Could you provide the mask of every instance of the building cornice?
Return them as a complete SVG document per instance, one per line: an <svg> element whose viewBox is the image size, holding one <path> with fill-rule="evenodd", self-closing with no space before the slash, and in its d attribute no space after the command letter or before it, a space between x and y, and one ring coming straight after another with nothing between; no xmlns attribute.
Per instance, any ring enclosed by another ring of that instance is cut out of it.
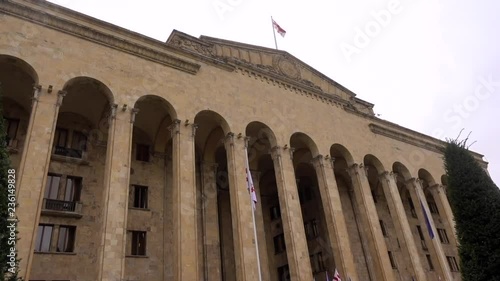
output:
<svg viewBox="0 0 500 281"><path fill-rule="evenodd" d="M164 51L149 47L105 32L58 16L54 13L68 13L68 16L82 18L83 21L89 21L90 17L82 15L54 4L49 4L45 1L32 1L28 3L38 5L43 9L51 9L53 13L49 13L34 8L30 5L24 5L16 1L8 0L4 0L0 2L0 12L9 15L23 19L61 32L108 47L157 63L191 74L196 74L199 70L201 65L176 57L166 52L168 47L164 46ZM153 41L157 43L154 39L145 39L145 37L131 32L127 32L127 36L132 37L137 41ZM91 19L104 28L109 30L112 25ZM154 42L144 42L147 44Z"/></svg>

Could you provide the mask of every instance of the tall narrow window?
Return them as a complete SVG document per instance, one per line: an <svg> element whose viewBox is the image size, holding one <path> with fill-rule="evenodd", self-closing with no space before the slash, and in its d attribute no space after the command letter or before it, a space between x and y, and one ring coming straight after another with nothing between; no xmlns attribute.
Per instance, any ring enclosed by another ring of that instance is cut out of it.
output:
<svg viewBox="0 0 500 281"><path fill-rule="evenodd" d="M131 255L144 256L146 255L146 232L144 231L131 231L132 236Z"/></svg>
<svg viewBox="0 0 500 281"><path fill-rule="evenodd" d="M50 251L51 241L52 235L53 225L40 225L38 226L37 237L34 251L39 252L48 252Z"/></svg>
<svg viewBox="0 0 500 281"><path fill-rule="evenodd" d="M381 229L382 232L384 237L387 237L388 236L387 233L385 225L383 221L384 220L379 220L380 225Z"/></svg>
<svg viewBox="0 0 500 281"><path fill-rule="evenodd" d="M59 234L57 248L57 252L73 252L74 250L75 237L76 231L76 227L74 226L60 226L59 230Z"/></svg>
<svg viewBox="0 0 500 281"><path fill-rule="evenodd" d="M11 141L16 139L16 137L19 125L19 119L4 118L6 122L6 139L7 145L10 145Z"/></svg>
<svg viewBox="0 0 500 281"><path fill-rule="evenodd" d="M284 234L282 234L275 236L273 239L275 251L275 254L278 254L283 252L287 249L286 248L284 237Z"/></svg>
<svg viewBox="0 0 500 281"><path fill-rule="evenodd" d="M290 281L290 276L289 269L288 265L286 265L278 267L278 280L281 281Z"/></svg>
<svg viewBox="0 0 500 281"><path fill-rule="evenodd" d="M441 243L445 244L449 244L449 240L447 236L446 230L445 229L437 228L438 233Z"/></svg>
<svg viewBox="0 0 500 281"><path fill-rule="evenodd" d="M446 257L450 268L450 270L455 272L459 271L458 263L457 262L455 258L455 257L452 256L448 256Z"/></svg>
<svg viewBox="0 0 500 281"><path fill-rule="evenodd" d="M143 186L135 185L133 186L134 190L134 202L133 206L134 208L138 208L147 209L148 207L148 186Z"/></svg>
<svg viewBox="0 0 500 281"><path fill-rule="evenodd" d="M58 199L58 195L60 182L61 176L59 175L53 174L49 174L47 177L47 181L45 189L45 195L44 195L46 199L51 199L56 200Z"/></svg>
<svg viewBox="0 0 500 281"><path fill-rule="evenodd" d="M274 206L270 208L271 218L271 220L276 220L280 218L281 218L280 207L278 206Z"/></svg>
<svg viewBox="0 0 500 281"><path fill-rule="evenodd" d="M431 271L435 270L434 269L434 267L432 261L431 256L427 254L426 256L430 272Z"/></svg>
<svg viewBox="0 0 500 281"><path fill-rule="evenodd" d="M392 252L390 251L388 251L388 255L390 260L391 265L393 269L397 269L397 266Z"/></svg>
<svg viewBox="0 0 500 281"><path fill-rule="evenodd" d="M408 197L408 200L409 204L412 217L417 218L417 216L415 208L412 200L411 197Z"/></svg>
<svg viewBox="0 0 500 281"><path fill-rule="evenodd" d="M431 213L435 214L439 214L439 213L436 203L433 201L428 201L428 205Z"/></svg>
<svg viewBox="0 0 500 281"><path fill-rule="evenodd" d="M77 131L73 131L71 148L80 151L86 151L87 147L87 136L81 132Z"/></svg>
<svg viewBox="0 0 500 281"><path fill-rule="evenodd" d="M64 199L64 201L76 202L80 201L82 178L78 177L67 177L66 184Z"/></svg>
<svg viewBox="0 0 500 281"><path fill-rule="evenodd" d="M141 144L136 144L136 160L140 161L149 162L149 149L150 149L149 145Z"/></svg>
<svg viewBox="0 0 500 281"><path fill-rule="evenodd" d="M68 130L60 128L56 128L56 130L54 138L54 146L64 148L66 147L68 135Z"/></svg>

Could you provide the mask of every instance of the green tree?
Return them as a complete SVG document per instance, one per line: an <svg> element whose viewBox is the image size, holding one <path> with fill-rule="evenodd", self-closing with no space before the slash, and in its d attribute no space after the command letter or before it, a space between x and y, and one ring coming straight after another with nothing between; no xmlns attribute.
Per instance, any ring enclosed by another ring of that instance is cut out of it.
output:
<svg viewBox="0 0 500 281"><path fill-rule="evenodd" d="M462 281L500 281L500 191L486 172L472 155L466 145L466 141L449 140L444 155L448 186L447 194L454 216L456 224L456 231L458 238Z"/></svg>
<svg viewBox="0 0 500 281"><path fill-rule="evenodd" d="M10 221L9 211L9 203L11 203L9 200L9 169L11 169L9 155L7 149L5 124L4 124L2 100L2 88L0 83L0 264L0 268L5 280L11 281L20 280L17 276L18 274L18 267L17 252L13 252L16 256L13 262L10 256L13 256L11 248L16 248L13 243L18 242L15 240L9 240L12 231L16 231L17 227L17 223ZM11 180L12 182L12 170L10 170ZM9 228L7 226L12 226L13 222L15 227Z"/></svg>

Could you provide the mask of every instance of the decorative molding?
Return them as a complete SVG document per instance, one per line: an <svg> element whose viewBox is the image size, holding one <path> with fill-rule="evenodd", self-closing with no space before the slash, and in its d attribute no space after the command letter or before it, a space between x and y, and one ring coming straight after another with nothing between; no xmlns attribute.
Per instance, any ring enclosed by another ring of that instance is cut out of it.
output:
<svg viewBox="0 0 500 281"><path fill-rule="evenodd" d="M131 111L131 114L130 123L134 123L135 121L136 114L140 111L139 110L138 108L133 108L129 111Z"/></svg>
<svg viewBox="0 0 500 281"><path fill-rule="evenodd" d="M171 132L171 136L172 138L176 136L174 135L180 134L180 126L181 120L177 119L176 118L170 126L168 126L168 130Z"/></svg>
<svg viewBox="0 0 500 281"><path fill-rule="evenodd" d="M56 104L57 106L61 106L63 101L63 98L67 95L67 91L59 90L61 91L58 91L57 101Z"/></svg>
<svg viewBox="0 0 500 281"><path fill-rule="evenodd" d="M178 58L165 52L159 51L154 49L95 29L88 26L82 25L52 14L38 10L28 6L23 5L19 3L7 0L8 1L0 1L0 9L3 13L30 21L43 26L77 37L121 51L157 63L179 70L192 74L196 74L199 70L201 65ZM126 36L137 37L139 36L130 32ZM49 6L50 7L41 7L45 9L56 9ZM59 13L65 9L58 9ZM137 40L144 40L143 36ZM108 26L103 28L109 28Z"/></svg>
<svg viewBox="0 0 500 281"><path fill-rule="evenodd" d="M213 44L208 43L201 40L192 40L195 38L187 38L179 33L175 33L171 38L169 38L167 42L173 46L182 49L190 51L207 56L212 57L216 56L215 50Z"/></svg>

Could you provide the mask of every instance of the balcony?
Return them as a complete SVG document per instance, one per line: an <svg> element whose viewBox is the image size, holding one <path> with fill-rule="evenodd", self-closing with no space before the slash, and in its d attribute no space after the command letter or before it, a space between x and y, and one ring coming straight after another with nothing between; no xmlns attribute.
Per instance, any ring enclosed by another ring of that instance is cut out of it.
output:
<svg viewBox="0 0 500 281"><path fill-rule="evenodd" d="M69 148L57 146L54 149L54 154L57 155L74 158L79 158L80 160L83 156L83 152L84 151L80 150Z"/></svg>
<svg viewBox="0 0 500 281"><path fill-rule="evenodd" d="M44 198L43 201L42 215L53 216L61 216L68 217L81 218L82 214L81 210L83 205L79 202L66 201L51 199Z"/></svg>

